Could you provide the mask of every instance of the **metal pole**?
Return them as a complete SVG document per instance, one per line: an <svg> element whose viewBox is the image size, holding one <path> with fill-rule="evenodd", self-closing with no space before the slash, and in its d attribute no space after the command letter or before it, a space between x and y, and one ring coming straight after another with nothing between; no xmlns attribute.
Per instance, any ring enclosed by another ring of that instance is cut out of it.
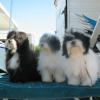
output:
<svg viewBox="0 0 100 100"><path fill-rule="evenodd" d="M9 18L10 16L9 21L9 31L11 31L12 21L12 12L13 4L13 0L10 0L10 14Z"/></svg>

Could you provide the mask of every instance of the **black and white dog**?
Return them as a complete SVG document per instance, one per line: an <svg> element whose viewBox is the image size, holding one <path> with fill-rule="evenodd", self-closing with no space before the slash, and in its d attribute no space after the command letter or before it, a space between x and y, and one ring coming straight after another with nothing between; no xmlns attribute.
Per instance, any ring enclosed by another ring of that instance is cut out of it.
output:
<svg viewBox="0 0 100 100"><path fill-rule="evenodd" d="M61 49L60 41L59 40L55 35L45 34L41 37L40 41L40 45L41 49L39 58L38 69L40 72L42 79L42 81L47 82L53 82L51 81L61 82L65 81L64 73L63 71L61 58L62 54L60 49Z"/></svg>
<svg viewBox="0 0 100 100"><path fill-rule="evenodd" d="M40 76L39 75L36 66L37 68L37 60L35 56L34 51L33 51L30 49L28 37L26 33L22 32L21 32L12 31L8 33L6 42L5 43L6 49L7 47L6 54L6 69L7 69L10 80L10 81L15 82L23 82L38 81L40 80Z"/></svg>
<svg viewBox="0 0 100 100"><path fill-rule="evenodd" d="M74 85L91 86L95 84L98 78L98 63L97 58L95 54L90 48L90 41L89 37L86 36L85 33L81 33L77 31L75 31L71 29L68 33L69 34L65 35L63 43L63 55L65 56L65 60L64 69L66 75L68 79L68 84Z"/></svg>

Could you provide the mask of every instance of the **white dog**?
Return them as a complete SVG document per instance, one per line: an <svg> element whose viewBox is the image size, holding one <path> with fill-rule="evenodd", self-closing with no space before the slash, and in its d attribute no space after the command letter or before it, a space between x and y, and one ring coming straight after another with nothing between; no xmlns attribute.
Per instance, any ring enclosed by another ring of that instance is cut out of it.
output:
<svg viewBox="0 0 100 100"><path fill-rule="evenodd" d="M65 81L65 78L62 66L61 57L62 55L60 49L61 48L59 39L55 36L53 35L46 34L42 36L40 40L41 52L40 50L39 62L38 69L40 72L42 79L42 81L47 82L52 82L53 80L57 82L61 82Z"/></svg>
<svg viewBox="0 0 100 100"><path fill-rule="evenodd" d="M89 48L90 44L90 40L89 37L88 37L83 34L78 32L70 31L70 35L64 37L63 46L63 54L65 57L66 58L62 61L65 63L64 66L64 70L66 75L68 79L68 84L73 85L74 85L91 86L95 84L98 78L98 67L97 58L94 52Z"/></svg>

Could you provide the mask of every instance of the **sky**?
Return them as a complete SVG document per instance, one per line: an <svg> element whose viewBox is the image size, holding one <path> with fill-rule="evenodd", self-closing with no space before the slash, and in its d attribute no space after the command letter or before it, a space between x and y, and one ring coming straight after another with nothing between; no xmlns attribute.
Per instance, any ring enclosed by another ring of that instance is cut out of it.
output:
<svg viewBox="0 0 100 100"><path fill-rule="evenodd" d="M56 14L55 7L53 1L55 0L13 0L12 12L12 16L13 18L16 22L18 26L18 30L28 32L26 33L31 33L33 35L33 39L32 39L35 44L38 44L39 39L42 34L48 32L53 34L56 29ZM10 1L12 0L0 0L0 3L5 7L8 12L10 11Z"/></svg>

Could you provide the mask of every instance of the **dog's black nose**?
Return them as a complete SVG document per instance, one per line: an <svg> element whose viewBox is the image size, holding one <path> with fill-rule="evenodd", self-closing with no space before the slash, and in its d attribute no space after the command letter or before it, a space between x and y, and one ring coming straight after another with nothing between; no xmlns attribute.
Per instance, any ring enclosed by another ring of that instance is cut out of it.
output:
<svg viewBox="0 0 100 100"><path fill-rule="evenodd" d="M75 45L75 41L72 41L71 44L74 45Z"/></svg>

